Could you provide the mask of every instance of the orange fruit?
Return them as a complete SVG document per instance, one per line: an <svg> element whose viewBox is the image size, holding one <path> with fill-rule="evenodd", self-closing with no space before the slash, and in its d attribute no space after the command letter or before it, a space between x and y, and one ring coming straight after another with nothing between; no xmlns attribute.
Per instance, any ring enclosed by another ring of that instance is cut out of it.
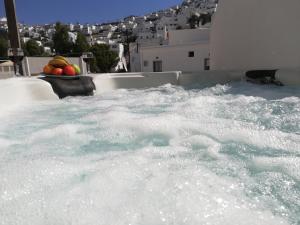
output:
<svg viewBox="0 0 300 225"><path fill-rule="evenodd" d="M52 72L54 68L54 67L50 65L46 65L43 69L44 74L52 74Z"/></svg>

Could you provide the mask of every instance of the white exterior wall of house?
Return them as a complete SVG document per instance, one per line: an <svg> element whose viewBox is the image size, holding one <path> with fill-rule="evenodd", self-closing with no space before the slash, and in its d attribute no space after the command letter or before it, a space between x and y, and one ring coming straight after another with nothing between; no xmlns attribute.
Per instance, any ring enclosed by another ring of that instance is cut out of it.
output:
<svg viewBox="0 0 300 225"><path fill-rule="evenodd" d="M130 46L130 68L131 72L139 72L141 71L141 67L140 54L138 51L138 45L131 43Z"/></svg>
<svg viewBox="0 0 300 225"><path fill-rule="evenodd" d="M149 47L145 47L141 48L140 53L141 72L154 72L153 63L156 61L161 61L162 65L162 71L178 71L193 72L200 71L204 70L205 63L205 59L209 58L209 47L208 43L202 42L204 43L195 43L180 45L169 45ZM193 52L194 57L189 57L189 52Z"/></svg>
<svg viewBox="0 0 300 225"><path fill-rule="evenodd" d="M164 45L142 45L141 43L138 45L134 45L132 44L130 49L131 55L131 72L154 72L153 63L157 61L161 61L162 65L162 71L175 71L175 70L188 72L203 71L205 68L205 62L209 57L209 29L188 29L184 30L179 30L169 31L169 38ZM194 56L189 55L193 54Z"/></svg>
<svg viewBox="0 0 300 225"><path fill-rule="evenodd" d="M211 38L211 68L217 70L244 70L267 69L285 69L283 68L295 69L300 68L300 31L299 27L300 23L300 0L222 0L219 4L213 20Z"/></svg>
<svg viewBox="0 0 300 225"><path fill-rule="evenodd" d="M208 42L210 38L210 29L183 29L185 30L181 30L169 31L169 45L177 45L186 43L203 42Z"/></svg>

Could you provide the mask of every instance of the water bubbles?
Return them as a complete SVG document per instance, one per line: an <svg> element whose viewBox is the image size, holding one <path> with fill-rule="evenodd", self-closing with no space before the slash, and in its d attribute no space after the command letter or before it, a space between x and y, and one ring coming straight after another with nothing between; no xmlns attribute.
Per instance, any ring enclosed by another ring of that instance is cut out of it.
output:
<svg viewBox="0 0 300 225"><path fill-rule="evenodd" d="M13 111L0 115L2 122L0 129L0 224L10 225L65 224L121 224L135 225L142 224L190 224L232 225L295 224L300 222L299 154L300 144L300 94L299 90L284 88L277 89L241 83L237 83L201 89L186 89L179 87L167 86L145 90L119 90L89 98L69 98L61 101L47 102L22 106L22 111Z"/></svg>

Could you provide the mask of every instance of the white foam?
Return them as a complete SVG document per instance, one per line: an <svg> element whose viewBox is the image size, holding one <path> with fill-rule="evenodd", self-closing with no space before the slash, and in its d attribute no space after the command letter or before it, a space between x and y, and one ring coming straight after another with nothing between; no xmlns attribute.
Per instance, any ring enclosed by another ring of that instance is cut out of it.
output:
<svg viewBox="0 0 300 225"><path fill-rule="evenodd" d="M297 158L288 156L286 157L279 157L273 158L259 157L254 159L255 164L258 168L262 168L266 170L285 171L285 173L294 178L297 180L300 180L300 158Z"/></svg>
<svg viewBox="0 0 300 225"><path fill-rule="evenodd" d="M18 160L1 170L1 197L0 210L3 214L2 224L51 224L64 223L89 224L214 224L288 224L283 220L276 217L270 212L262 208L259 204L245 197L235 180L221 178L199 165L193 160L183 160L170 157L159 150L147 148L139 152L108 155L104 157L95 156L79 159L47 159L46 157L32 158L30 163L26 160ZM177 155L175 151L170 151L172 155Z"/></svg>
<svg viewBox="0 0 300 225"><path fill-rule="evenodd" d="M297 215L287 209L285 214L279 214L277 208L284 207L284 203L270 197L249 194L252 190L249 186L264 188L263 183L256 183L259 178L253 177L249 171L249 164L264 172L279 172L274 167L281 167L280 173L288 174L294 179L299 179L297 154L300 146L299 134L287 131L280 126L266 123L273 116L272 109L277 103L262 97L248 96L243 93L243 86L238 94L231 93L235 86L226 85L199 90L185 90L181 88L169 86L148 90L120 90L89 98L69 98L59 102L28 103L19 111L13 111L0 117L3 118L0 133L0 225L76 224L80 225L91 224L105 225L150 224L194 224L229 225L234 224L251 225L268 224L272 225L296 223ZM244 149L250 146L263 154L267 148L290 156L273 159L267 156L252 156L250 151L247 160L237 159L224 152L224 147L233 143ZM300 99L294 96L293 99L277 100L281 103L298 104ZM299 111L289 110L294 119L299 122ZM226 170L235 170L235 175L225 174Z"/></svg>

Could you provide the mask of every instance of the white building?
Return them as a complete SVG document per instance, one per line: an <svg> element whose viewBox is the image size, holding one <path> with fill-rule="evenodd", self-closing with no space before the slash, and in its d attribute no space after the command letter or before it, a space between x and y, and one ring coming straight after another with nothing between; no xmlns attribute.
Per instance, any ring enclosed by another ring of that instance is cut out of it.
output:
<svg viewBox="0 0 300 225"><path fill-rule="evenodd" d="M131 45L130 52L131 50L131 70L134 72L150 72L173 71L195 72L209 69L209 37L210 29L187 29L185 30L179 30L169 31L169 43L165 45L147 46Z"/></svg>
<svg viewBox="0 0 300 225"><path fill-rule="evenodd" d="M69 32L68 33L69 37L69 41L73 42L74 44L76 42L77 38L77 33Z"/></svg>
<svg viewBox="0 0 300 225"><path fill-rule="evenodd" d="M218 6L217 11L213 19L211 39L211 68L217 70L246 70L269 69L295 69L300 68L300 31L299 27L300 23L300 0L222 0Z"/></svg>
<svg viewBox="0 0 300 225"><path fill-rule="evenodd" d="M32 39L28 37L22 37L22 42L25 43L26 43L30 40Z"/></svg>
<svg viewBox="0 0 300 225"><path fill-rule="evenodd" d="M166 27L167 31L174 30L176 30L181 24L178 23L178 19L177 16L173 15L171 16L163 16L160 20L156 25L157 32L159 33L163 32Z"/></svg>
<svg viewBox="0 0 300 225"><path fill-rule="evenodd" d="M92 35L93 31L91 26L87 24L87 25L84 26L82 30L83 34L88 35Z"/></svg>
<svg viewBox="0 0 300 225"><path fill-rule="evenodd" d="M49 47L44 47L44 52L50 55L52 54L51 48Z"/></svg>
<svg viewBox="0 0 300 225"><path fill-rule="evenodd" d="M96 34L91 35L89 39L88 40L88 41L90 45L99 44L109 44L110 38L112 37L113 33L111 30L101 30Z"/></svg>
<svg viewBox="0 0 300 225"><path fill-rule="evenodd" d="M45 35L47 38L52 39L56 31L54 28L51 28L46 30Z"/></svg>
<svg viewBox="0 0 300 225"><path fill-rule="evenodd" d="M69 26L68 27L71 32L75 30L74 29L75 25L71 23L67 25Z"/></svg>
<svg viewBox="0 0 300 225"><path fill-rule="evenodd" d="M7 18L6 17L2 17L1 19L0 17L0 24L6 24L7 22Z"/></svg>
<svg viewBox="0 0 300 225"><path fill-rule="evenodd" d="M84 26L78 23L74 25L73 30L76 31L81 32Z"/></svg>
<svg viewBox="0 0 300 225"><path fill-rule="evenodd" d="M14 75L14 66L12 61L0 60L0 79L11 77Z"/></svg>
<svg viewBox="0 0 300 225"><path fill-rule="evenodd" d="M6 30L8 29L7 20L7 18L5 17L1 18L0 19L0 28Z"/></svg>

